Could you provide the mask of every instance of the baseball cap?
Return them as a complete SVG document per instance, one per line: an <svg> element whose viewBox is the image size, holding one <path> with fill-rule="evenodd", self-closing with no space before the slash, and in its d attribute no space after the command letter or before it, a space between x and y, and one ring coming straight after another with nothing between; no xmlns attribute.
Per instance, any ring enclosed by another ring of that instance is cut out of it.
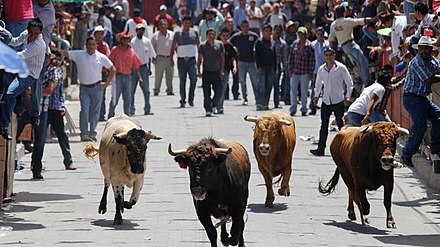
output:
<svg viewBox="0 0 440 247"><path fill-rule="evenodd" d="M323 54L324 52L324 54L328 52L333 52L331 53L335 54L335 50L330 47L325 47Z"/></svg>
<svg viewBox="0 0 440 247"><path fill-rule="evenodd" d="M103 27L100 25L99 25L95 27L93 32L95 33L96 32L104 32L105 31Z"/></svg>
<svg viewBox="0 0 440 247"><path fill-rule="evenodd" d="M302 33L307 35L308 33L307 28L306 28L302 26L298 28L297 33Z"/></svg>
<svg viewBox="0 0 440 247"><path fill-rule="evenodd" d="M124 8L120 5L116 5L114 8L115 11L122 11L123 9Z"/></svg>
<svg viewBox="0 0 440 247"><path fill-rule="evenodd" d="M136 25L136 29L143 29L141 28L145 29L145 25L141 23L140 23Z"/></svg>
<svg viewBox="0 0 440 247"><path fill-rule="evenodd" d="M161 11L166 11L167 9L166 5L161 5L159 9Z"/></svg>

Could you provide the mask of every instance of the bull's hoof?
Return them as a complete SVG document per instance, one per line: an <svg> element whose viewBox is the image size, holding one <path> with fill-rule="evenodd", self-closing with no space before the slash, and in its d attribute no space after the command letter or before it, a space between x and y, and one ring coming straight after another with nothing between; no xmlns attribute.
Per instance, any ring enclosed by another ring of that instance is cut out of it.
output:
<svg viewBox="0 0 440 247"><path fill-rule="evenodd" d="M394 220L393 219L389 219L388 221L387 219L387 228L391 228L395 229L396 228L396 224Z"/></svg>
<svg viewBox="0 0 440 247"><path fill-rule="evenodd" d="M281 188L278 190L278 194L281 196L286 196L286 197L290 196L290 189L288 188Z"/></svg>
<svg viewBox="0 0 440 247"><path fill-rule="evenodd" d="M273 206L273 201L266 201L264 206L267 207L272 208Z"/></svg>
<svg viewBox="0 0 440 247"><path fill-rule="evenodd" d="M362 218L362 222L361 220L362 224L363 225L369 225L370 223L370 221L367 215L363 215Z"/></svg>
<svg viewBox="0 0 440 247"><path fill-rule="evenodd" d="M124 208L128 209L132 209L133 204L127 201L124 201Z"/></svg>
<svg viewBox="0 0 440 247"><path fill-rule="evenodd" d="M349 213L348 216L349 219L353 221L357 220L356 219L356 215L353 211L353 213Z"/></svg>
<svg viewBox="0 0 440 247"><path fill-rule="evenodd" d="M231 246L235 246L238 245L239 239L235 237L236 238L232 237L230 239L229 237L229 242Z"/></svg>
<svg viewBox="0 0 440 247"><path fill-rule="evenodd" d="M113 225L122 225L123 223L123 219L114 219Z"/></svg>
<svg viewBox="0 0 440 247"><path fill-rule="evenodd" d="M101 214L105 214L107 210L107 208L105 204L100 204L99 206L98 213Z"/></svg>
<svg viewBox="0 0 440 247"><path fill-rule="evenodd" d="M228 236L224 237L222 235L221 240L221 242L223 246L229 246L230 245L229 241L229 237Z"/></svg>

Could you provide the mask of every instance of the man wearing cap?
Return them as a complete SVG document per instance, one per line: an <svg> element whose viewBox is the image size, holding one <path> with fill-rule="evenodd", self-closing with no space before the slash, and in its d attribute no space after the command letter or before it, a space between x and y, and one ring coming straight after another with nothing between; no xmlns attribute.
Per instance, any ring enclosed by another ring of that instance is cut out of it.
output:
<svg viewBox="0 0 440 247"><path fill-rule="evenodd" d="M217 9L213 8L209 8L204 11L205 15L205 18L204 18L200 21L199 26L200 42L206 41L207 40L207 36L206 31L211 28L217 33L220 33L220 28L223 24L225 20L223 16Z"/></svg>
<svg viewBox="0 0 440 247"><path fill-rule="evenodd" d="M311 153L316 156L324 156L328 134L329 120L333 112L339 129L343 128L344 103L349 102L353 86L353 81L345 65L335 60L335 53L333 49L326 47L323 53L325 57L325 63L320 66L317 71L316 82L314 90L315 92L313 100L313 103L317 106L320 95L322 94L321 114L321 124L319 138L318 148L314 150L310 150Z"/></svg>
<svg viewBox="0 0 440 247"><path fill-rule="evenodd" d="M105 89L111 82L116 72L116 70L109 58L97 50L97 43L94 37L89 37L86 41L86 50L81 50L61 51L61 53L77 63L78 71L78 75L80 83L80 90L79 95L81 107L79 121L80 119L80 135L81 141L96 141L96 128L99 118L103 89ZM106 81L102 81L102 67L108 68L110 72Z"/></svg>
<svg viewBox="0 0 440 247"><path fill-rule="evenodd" d="M194 106L194 97L196 84L197 80L196 63L196 59L197 49L200 45L199 36L197 32L191 28L192 21L190 16L185 16L182 20L182 29L175 32L170 54L170 60L171 64L175 64L173 58L175 52L177 52L177 63L180 82L180 106L181 108L185 107L186 101L186 80L188 74L190 82L188 100L189 106Z"/></svg>
<svg viewBox="0 0 440 247"><path fill-rule="evenodd" d="M368 86L370 84L370 80L368 60L357 43L354 41L353 30L356 26L363 25L371 21L375 22L369 18L355 18L345 17L346 7L340 6L336 9L335 14L336 20L331 24L330 29L329 41L331 45L337 41L341 46L343 50L357 65L359 69L362 82L364 86Z"/></svg>
<svg viewBox="0 0 440 247"><path fill-rule="evenodd" d="M280 5L278 2L274 2L273 5L273 11L267 16L265 20L265 24L268 24L272 26L273 27L277 25L280 25L284 27L288 21L288 19L286 15L282 12L280 10Z"/></svg>
<svg viewBox="0 0 440 247"><path fill-rule="evenodd" d="M159 22L159 31L156 31L151 39L152 44L156 54L156 58L152 60L155 65L155 75L154 94L155 96L159 95L163 76L165 72L166 90L167 95L174 95L173 88L174 64L171 63L171 47L173 42L174 36L174 32L169 30L168 27L169 25L167 19L161 19Z"/></svg>
<svg viewBox="0 0 440 247"><path fill-rule="evenodd" d="M127 32L123 32L118 34L118 38L119 45L112 48L109 57L113 63L117 71L116 76L115 82L112 88L112 95L110 104L109 109L108 119L115 115L115 109L119 101L121 94L123 98L123 110L126 115L131 116L131 107L132 99L131 101L132 89L132 73L138 73L138 77L141 84L142 82L142 77L139 72L139 69L142 64L139 57L129 44L132 38L131 34Z"/></svg>
<svg viewBox="0 0 440 247"><path fill-rule="evenodd" d="M292 44L290 53L288 58L289 62L288 69L289 67L290 85L291 92L290 95L291 102L290 111L290 115L295 115L297 111L297 104L298 86L300 86L301 92L301 103L302 105L301 110L302 116L307 116L307 101L309 85L309 82L312 78L315 65L315 59L314 50L311 42L307 38L308 30L304 27L299 27L297 31L298 39Z"/></svg>
<svg viewBox="0 0 440 247"><path fill-rule="evenodd" d="M95 27L93 33L93 37L95 38L97 45L97 51L107 56L107 58L110 53L110 48L108 44L104 41L104 37L105 29L101 26L100 25ZM106 89L104 87L102 94L101 106L100 113L99 121L105 121L105 115L106 111L105 100ZM106 81L110 72L104 67L102 69L102 81Z"/></svg>
<svg viewBox="0 0 440 247"><path fill-rule="evenodd" d="M427 36L422 36L416 45L412 45L414 49L418 50L418 54L412 59L409 65L404 85L403 104L410 116L412 121L411 131L412 135L408 138L402 151L401 160L408 166L413 166L412 160L412 156L417 152L425 134L427 127L427 120L431 121L431 139L429 145L433 154L440 154L440 107L434 104L428 97L431 93L431 84L440 82L440 61L433 57L432 51L439 49L433 45L431 38Z"/></svg>
<svg viewBox="0 0 440 247"><path fill-rule="evenodd" d="M149 82L149 77L151 74L151 60L157 56L152 45L149 39L143 35L145 31L145 26L142 24L137 24L136 28L137 36L131 40L131 45L133 49L139 57L142 65L139 68L139 73L142 79L142 83L140 84L144 97L144 115L154 115L151 111L150 99ZM131 108L131 115L135 115L135 110L134 99L137 86L139 80L138 73L134 72L132 75Z"/></svg>
<svg viewBox="0 0 440 247"><path fill-rule="evenodd" d="M159 9L159 14L155 16L152 23L153 23L153 33L154 33L159 29L160 21L163 19L167 20L169 30L173 31L175 26L176 26L176 22L172 16L167 13L167 8L165 5L161 5Z"/></svg>
<svg viewBox="0 0 440 247"><path fill-rule="evenodd" d="M125 25L124 30L126 32L130 33L132 37L135 37L136 35L136 25L139 24L143 24L146 28L148 25L148 24L145 19L144 19L139 15L141 14L139 9L134 9L133 12L133 18L128 19L128 20ZM144 33L144 37L148 37L148 34L147 29Z"/></svg>
<svg viewBox="0 0 440 247"><path fill-rule="evenodd" d="M112 19L111 18L112 28L113 40L116 41L116 36L123 31L127 22L127 20L123 15L123 9L121 5L117 5L115 6L114 7L114 15Z"/></svg>

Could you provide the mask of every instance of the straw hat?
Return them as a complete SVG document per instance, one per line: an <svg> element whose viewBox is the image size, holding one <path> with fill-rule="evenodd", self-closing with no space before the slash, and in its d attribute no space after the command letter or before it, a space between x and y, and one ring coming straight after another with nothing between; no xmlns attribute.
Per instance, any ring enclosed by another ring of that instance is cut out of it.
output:
<svg viewBox="0 0 440 247"><path fill-rule="evenodd" d="M418 44L414 44L413 43L412 48L417 49L418 49L419 46L428 46L432 47L433 52L434 51L438 49L435 45L434 47L431 37L427 36L422 36L419 40Z"/></svg>

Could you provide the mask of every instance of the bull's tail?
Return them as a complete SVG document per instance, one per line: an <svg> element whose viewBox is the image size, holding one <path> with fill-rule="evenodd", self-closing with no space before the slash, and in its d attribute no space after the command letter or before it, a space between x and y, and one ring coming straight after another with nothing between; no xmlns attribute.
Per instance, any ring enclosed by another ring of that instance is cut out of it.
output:
<svg viewBox="0 0 440 247"><path fill-rule="evenodd" d="M83 151L85 156L90 159L94 159L95 156L99 154L99 149L98 147L94 145L89 143L88 145L87 143Z"/></svg>
<svg viewBox="0 0 440 247"><path fill-rule="evenodd" d="M339 171L337 167L336 169L333 176L327 184L328 185L324 186L322 180L319 181L319 185L318 189L321 194L324 195L328 195L332 193L334 191L339 179Z"/></svg>

